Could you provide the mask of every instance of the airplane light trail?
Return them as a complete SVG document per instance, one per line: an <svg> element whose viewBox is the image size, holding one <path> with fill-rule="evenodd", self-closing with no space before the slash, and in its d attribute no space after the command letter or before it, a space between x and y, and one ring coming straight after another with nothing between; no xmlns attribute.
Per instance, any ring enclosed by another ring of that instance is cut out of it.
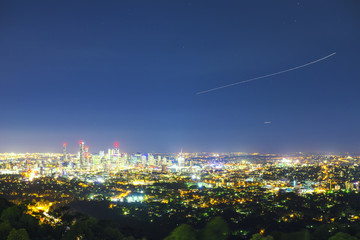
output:
<svg viewBox="0 0 360 240"><path fill-rule="evenodd" d="M218 87L203 91L197 92L196 94L198 95L214 91L225 88L253 81L277 75L291 71L305 67L316 63L324 60L336 54L336 52L335 52L326 56L311 62L295 67L281 71L274 73L258 77L257 77L242 81Z"/></svg>

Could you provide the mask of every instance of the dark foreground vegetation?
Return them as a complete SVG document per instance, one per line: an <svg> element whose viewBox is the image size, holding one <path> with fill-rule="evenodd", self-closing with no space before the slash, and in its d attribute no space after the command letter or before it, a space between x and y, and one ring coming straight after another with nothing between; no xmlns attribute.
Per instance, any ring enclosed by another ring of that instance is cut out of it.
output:
<svg viewBox="0 0 360 240"><path fill-rule="evenodd" d="M314 229L305 229L300 231L287 233L276 231L268 233L263 230L259 233L252 234L247 237L234 236L231 232L228 223L221 217L215 217L209 221L200 228L192 226L188 224L182 224L176 227L164 237L160 237L164 232L158 232L161 227L149 224L147 227L145 223L137 222L129 218L128 222L124 221L104 220L86 215L74 210L68 206L62 206L51 209L50 214L61 221L57 223L52 223L46 219L42 213L35 214L29 212L29 206L30 202L26 202L16 205L0 197L0 240L81 240L118 240L156 239L175 240L221 240L230 239L273 240L353 240L360 239L360 224L349 224L333 223L320 225Z"/></svg>

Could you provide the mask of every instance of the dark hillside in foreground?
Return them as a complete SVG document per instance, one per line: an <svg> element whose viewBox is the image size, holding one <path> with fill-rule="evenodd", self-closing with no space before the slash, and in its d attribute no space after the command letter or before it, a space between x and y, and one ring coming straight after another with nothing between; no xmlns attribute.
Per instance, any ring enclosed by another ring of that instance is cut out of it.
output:
<svg viewBox="0 0 360 240"><path fill-rule="evenodd" d="M161 225L150 223L133 218L122 216L120 218L115 209L108 208L108 202L104 201L94 202L75 202L70 206L58 206L52 209L46 214L41 213L35 214L29 210L32 206L30 202L25 202L19 205L11 203L5 199L0 198L0 240L75 240L79 239L94 240L128 240L145 239L186 240L190 239L195 240L227 240L237 239L266 240L353 240L360 239L360 224L346 224L336 223L324 224L312 229L303 230L291 232L282 232L278 231L257 233L240 236L235 236L226 222L220 217L213 218L200 228L187 224L182 224L171 229L169 224L166 229ZM53 216L61 221L56 224L50 222L46 220L45 216ZM90 214L90 216L84 214L87 210Z"/></svg>

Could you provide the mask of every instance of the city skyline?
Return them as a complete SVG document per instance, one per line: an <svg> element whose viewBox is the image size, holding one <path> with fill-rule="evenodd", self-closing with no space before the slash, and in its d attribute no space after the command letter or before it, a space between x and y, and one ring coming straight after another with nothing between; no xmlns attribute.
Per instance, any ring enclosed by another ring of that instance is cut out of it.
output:
<svg viewBox="0 0 360 240"><path fill-rule="evenodd" d="M360 47L360 18L357 13L360 7L357 1L342 2L334 1L281 1L275 2L253 1L249 2L191 1L158 1L150 3L146 1L109 1L105 4L95 1L64 1L53 3L38 1L8 1L1 4L0 41L0 107L1 111L0 130L0 152L60 152L59 144L66 142L73 145L83 138L96 153L118 141L125 152L178 152L181 147L190 152L319 152L359 152L360 146L360 113L357 109L360 102L358 91L360 72L358 67ZM334 52L336 56L300 70L206 94L196 95L197 92L291 68L314 60ZM69 152L77 148L69 146Z"/></svg>
<svg viewBox="0 0 360 240"><path fill-rule="evenodd" d="M80 140L76 143L72 142L73 143L64 142L59 145L57 151L29 152L31 151L22 152L18 152L10 151L0 152L0 154L18 154L22 155L31 154L61 154L65 156L70 155L78 155L79 158L84 158L84 154L97 154L111 150L112 151L116 151L120 154L128 153L133 154L144 154L142 155L154 154L208 154L216 156L222 155L233 154L251 154L255 155L259 154L272 155L280 155L285 156L289 154L317 154L326 156L336 155L353 156L360 154L360 152L344 151L343 152L339 151L283 151L273 152L269 151L265 152L259 151L258 152L254 151L188 151L182 147L178 147L173 151L143 151L138 149L133 151L129 151L125 149L120 145L118 141L104 147L105 148L100 148L97 146L93 146L82 140Z"/></svg>

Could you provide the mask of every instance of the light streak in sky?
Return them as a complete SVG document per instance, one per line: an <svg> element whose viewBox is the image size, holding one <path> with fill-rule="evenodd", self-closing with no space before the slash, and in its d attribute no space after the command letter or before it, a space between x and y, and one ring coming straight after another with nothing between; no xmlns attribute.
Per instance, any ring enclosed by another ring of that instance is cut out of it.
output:
<svg viewBox="0 0 360 240"><path fill-rule="evenodd" d="M336 54L336 52L335 52L326 56L308 63L298 66L288 69L274 73L262 76L257 77L242 81L214 88L208 90L202 91L195 93L198 95L214 91L225 88L241 84L269 77L292 71L298 69L311 65L324 60Z"/></svg>

